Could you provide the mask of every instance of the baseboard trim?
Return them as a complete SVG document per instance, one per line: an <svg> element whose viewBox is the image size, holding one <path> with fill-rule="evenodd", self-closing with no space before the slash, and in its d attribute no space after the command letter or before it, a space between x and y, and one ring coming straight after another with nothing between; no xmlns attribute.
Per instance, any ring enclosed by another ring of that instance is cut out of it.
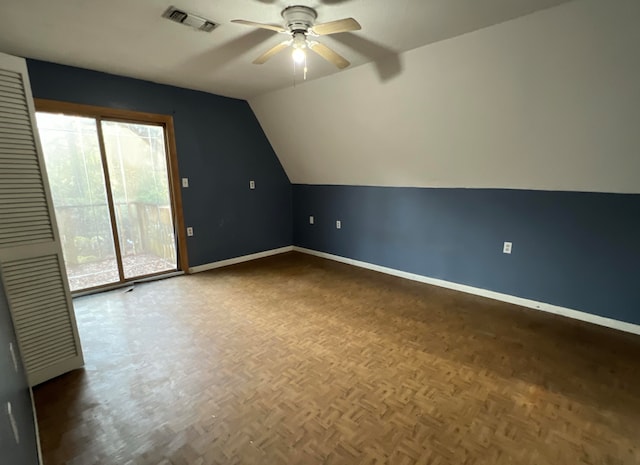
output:
<svg viewBox="0 0 640 465"><path fill-rule="evenodd" d="M294 246L292 250L367 269L411 280L446 288L484 297L529 308L559 315L638 335L640 335L640 325L633 324L576 310L510 295L484 289L438 279L399 270L310 249Z"/></svg>
<svg viewBox="0 0 640 465"><path fill-rule="evenodd" d="M266 257L283 253L289 252L293 250L293 245L279 248L233 258L188 268L190 273L196 273L218 268Z"/></svg>

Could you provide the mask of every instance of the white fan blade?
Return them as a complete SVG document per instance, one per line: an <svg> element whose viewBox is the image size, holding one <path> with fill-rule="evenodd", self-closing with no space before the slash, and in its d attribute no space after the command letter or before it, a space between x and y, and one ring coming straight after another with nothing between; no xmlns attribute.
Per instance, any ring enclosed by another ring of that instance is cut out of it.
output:
<svg viewBox="0 0 640 465"><path fill-rule="evenodd" d="M320 43L317 42L310 45L310 49L319 55L326 60L333 64L340 69L347 68L350 64L350 62L340 55L328 47Z"/></svg>
<svg viewBox="0 0 640 465"><path fill-rule="evenodd" d="M236 20L231 20L232 23L236 23L259 28L271 30L277 32L287 32L287 30L280 26L249 21L245 20L238 19Z"/></svg>
<svg viewBox="0 0 640 465"><path fill-rule="evenodd" d="M280 43L268 50L260 56L253 61L253 64L264 64L268 60L281 51L288 47L291 43L291 41L285 41Z"/></svg>
<svg viewBox="0 0 640 465"><path fill-rule="evenodd" d="M320 36L352 31L360 30L361 26L355 19L351 18L347 18L338 20L321 24L313 25L312 30L315 34Z"/></svg>

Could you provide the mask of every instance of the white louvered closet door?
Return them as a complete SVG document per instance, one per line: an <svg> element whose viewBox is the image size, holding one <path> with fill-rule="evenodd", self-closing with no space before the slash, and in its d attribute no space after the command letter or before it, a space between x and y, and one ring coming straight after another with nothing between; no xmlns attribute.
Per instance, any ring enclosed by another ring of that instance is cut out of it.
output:
<svg viewBox="0 0 640 465"><path fill-rule="evenodd" d="M83 365L83 359L58 233L39 140L35 128L34 108L25 60L0 53L0 262L5 280L5 287L20 348L23 356L30 385L35 385Z"/></svg>

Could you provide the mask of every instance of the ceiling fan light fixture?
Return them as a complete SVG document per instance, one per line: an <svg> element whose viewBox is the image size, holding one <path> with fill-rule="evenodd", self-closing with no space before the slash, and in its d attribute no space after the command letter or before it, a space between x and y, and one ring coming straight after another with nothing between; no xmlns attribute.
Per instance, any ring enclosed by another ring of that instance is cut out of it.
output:
<svg viewBox="0 0 640 465"><path fill-rule="evenodd" d="M232 22L274 31L289 34L291 39L276 45L254 60L253 64L262 64L279 52L289 46L293 47L292 56L295 64L304 64L304 69L306 74L306 48L311 50L325 60L342 69L350 65L349 61L324 44L309 40L308 37L316 37L353 31L362 29L360 25L354 18L345 18L315 25L317 14L313 8L301 5L293 5L282 10L281 15L285 22L284 27L240 19L232 20Z"/></svg>
<svg viewBox="0 0 640 465"><path fill-rule="evenodd" d="M306 54L303 48L296 48L298 47L294 48L292 53L292 57L295 63L300 64L304 63L306 58Z"/></svg>

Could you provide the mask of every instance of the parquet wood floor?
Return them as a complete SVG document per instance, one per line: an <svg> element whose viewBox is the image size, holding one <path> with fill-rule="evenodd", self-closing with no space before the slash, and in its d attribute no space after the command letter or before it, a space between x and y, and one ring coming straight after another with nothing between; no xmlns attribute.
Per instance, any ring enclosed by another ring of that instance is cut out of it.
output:
<svg viewBox="0 0 640 465"><path fill-rule="evenodd" d="M140 464L144 465L263 464L405 464L640 464L640 338L610 330L461 293L407 281L300 254L292 253L223 269L136 286L132 292L115 291L77 299L75 305L86 358L86 369L67 374L34 389L45 464Z"/></svg>

